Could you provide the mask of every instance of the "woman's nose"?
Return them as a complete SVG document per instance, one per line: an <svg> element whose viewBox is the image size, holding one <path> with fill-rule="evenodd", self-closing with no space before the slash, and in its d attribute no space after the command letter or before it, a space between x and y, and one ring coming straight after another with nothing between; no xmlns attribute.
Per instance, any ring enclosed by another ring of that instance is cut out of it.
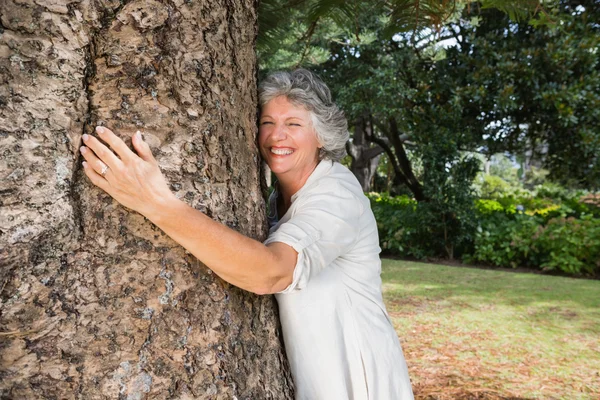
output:
<svg viewBox="0 0 600 400"><path fill-rule="evenodd" d="M273 139L280 140L284 140L287 136L287 134L285 125L281 124L276 124L272 133L272 135Z"/></svg>

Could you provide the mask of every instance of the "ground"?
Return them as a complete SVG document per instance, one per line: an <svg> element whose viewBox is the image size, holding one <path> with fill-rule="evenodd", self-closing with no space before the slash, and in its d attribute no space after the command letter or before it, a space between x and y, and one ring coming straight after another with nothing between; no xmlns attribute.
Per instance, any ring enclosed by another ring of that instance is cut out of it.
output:
<svg viewBox="0 0 600 400"><path fill-rule="evenodd" d="M600 282L561 277L487 270L392 260L384 260L382 276L386 305L402 343L417 399L453 400L458 399L600 399Z"/></svg>

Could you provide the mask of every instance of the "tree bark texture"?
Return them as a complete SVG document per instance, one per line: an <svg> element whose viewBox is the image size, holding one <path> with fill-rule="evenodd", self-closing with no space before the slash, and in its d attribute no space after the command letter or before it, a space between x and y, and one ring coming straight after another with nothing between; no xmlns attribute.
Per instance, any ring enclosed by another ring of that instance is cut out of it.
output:
<svg viewBox="0 0 600 400"><path fill-rule="evenodd" d="M108 125L128 142L137 129L142 130L175 193L198 210L247 235L262 241L266 230L264 203L260 188L260 159L256 144L256 66L254 50L257 4L252 0L141 0L120 2L113 0L0 0L0 194L0 399L291 399L292 385L280 338L275 302L271 296L258 297L226 284L143 217L120 206L105 193L91 185L83 173L78 149L83 133L93 134L95 124Z"/></svg>

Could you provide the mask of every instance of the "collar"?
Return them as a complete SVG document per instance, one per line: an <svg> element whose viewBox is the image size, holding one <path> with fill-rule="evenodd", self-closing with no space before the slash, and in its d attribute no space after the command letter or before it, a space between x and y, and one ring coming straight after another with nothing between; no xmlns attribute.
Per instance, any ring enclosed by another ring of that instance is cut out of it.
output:
<svg viewBox="0 0 600 400"><path fill-rule="evenodd" d="M296 198L308 188L318 181L321 177L325 175L330 171L333 166L334 162L331 160L327 160L325 159L320 161L316 168L313 171L301 189L296 192L291 198L292 204L296 199Z"/></svg>

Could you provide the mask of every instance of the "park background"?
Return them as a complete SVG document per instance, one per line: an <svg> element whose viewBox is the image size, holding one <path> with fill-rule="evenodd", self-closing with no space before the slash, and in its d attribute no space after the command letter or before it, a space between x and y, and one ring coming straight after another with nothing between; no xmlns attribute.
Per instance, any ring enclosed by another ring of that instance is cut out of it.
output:
<svg viewBox="0 0 600 400"><path fill-rule="evenodd" d="M264 168L256 146L257 80L270 71L305 66L322 76L348 117L352 137L344 163L353 170L371 200L385 257L382 276L386 304L405 351L417 399L596 399L600 397L599 197L600 165L598 32L600 7L597 1L429 0L352 1L327 0L0 0L0 399L292 399L293 385L285 356L274 298L245 292L227 284L140 215L122 207L88 181L82 171L79 149L83 133L92 135L97 124L111 127L128 143L135 130L142 130L175 194L210 217L259 241L266 237Z"/></svg>
<svg viewBox="0 0 600 400"><path fill-rule="evenodd" d="M383 274L386 303L404 346L417 398L454 399L538 398L589 399L600 397L599 283L555 277L599 278L600 274L600 66L598 57L600 4L596 2L426 2L414 8L412 2L359 2L313 1L270 1L262 4L258 44L260 73L302 67L317 72L331 88L334 99L348 116L351 137L343 163L353 171L370 199L377 220L384 257ZM451 268L447 266L476 266L481 269Z"/></svg>

